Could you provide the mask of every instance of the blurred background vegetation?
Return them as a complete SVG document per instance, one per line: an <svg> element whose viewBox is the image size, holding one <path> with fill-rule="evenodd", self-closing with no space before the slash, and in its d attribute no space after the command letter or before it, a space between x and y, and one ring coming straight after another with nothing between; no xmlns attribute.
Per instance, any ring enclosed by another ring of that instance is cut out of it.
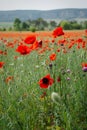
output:
<svg viewBox="0 0 87 130"><path fill-rule="evenodd" d="M45 31L43 30L48 31L50 31L54 29L54 28L59 26L63 27L64 30L78 30L87 29L87 20L82 21L70 20L72 21L68 20L60 20L62 21L48 20L49 21L42 19L44 18L40 18L33 20L30 19L25 21L21 21L19 18L15 18L14 22L0 22L0 31L33 31L31 32L39 31Z"/></svg>

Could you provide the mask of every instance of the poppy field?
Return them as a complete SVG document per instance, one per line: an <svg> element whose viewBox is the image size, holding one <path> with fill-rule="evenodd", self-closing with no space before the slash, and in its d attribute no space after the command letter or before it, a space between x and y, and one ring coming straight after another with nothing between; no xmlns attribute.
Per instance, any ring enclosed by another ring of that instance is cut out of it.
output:
<svg viewBox="0 0 87 130"><path fill-rule="evenodd" d="M35 33L29 32L0 32L0 130L87 130L87 100L86 102L87 96L87 30L83 30L77 31L78 30L68 31L64 31L62 27L58 27L52 31L47 32L43 31L44 32L33 32Z"/></svg>

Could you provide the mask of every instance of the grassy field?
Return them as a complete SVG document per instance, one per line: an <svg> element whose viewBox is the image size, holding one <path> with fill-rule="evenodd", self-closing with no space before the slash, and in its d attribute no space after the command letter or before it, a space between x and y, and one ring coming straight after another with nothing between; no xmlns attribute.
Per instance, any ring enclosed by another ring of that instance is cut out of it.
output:
<svg viewBox="0 0 87 130"><path fill-rule="evenodd" d="M87 130L87 100L86 102L87 94L87 31L83 30L84 31L79 31L73 30L75 31L64 31L64 35L54 37L51 32L37 32L33 33L29 32L0 32L0 130Z"/></svg>
<svg viewBox="0 0 87 130"><path fill-rule="evenodd" d="M0 22L0 28L4 28L9 29L7 28L13 27L13 22Z"/></svg>

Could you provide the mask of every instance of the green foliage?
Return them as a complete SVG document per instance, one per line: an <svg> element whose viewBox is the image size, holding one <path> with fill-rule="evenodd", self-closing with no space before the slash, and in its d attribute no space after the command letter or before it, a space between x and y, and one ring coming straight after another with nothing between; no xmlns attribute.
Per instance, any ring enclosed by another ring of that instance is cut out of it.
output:
<svg viewBox="0 0 87 130"><path fill-rule="evenodd" d="M39 18L35 20L28 20L25 22L20 21L17 17L14 22L14 29L18 31L18 30L27 31L28 31L28 30L33 32L37 30L37 31L44 30L52 30L58 26L64 27L62 28L65 30L72 30L76 29L77 30L86 29L87 27L87 21L82 22L80 23L76 21L69 21L65 20L61 21L57 26L57 23L54 21L50 21L49 23L43 19L41 18Z"/></svg>
<svg viewBox="0 0 87 130"><path fill-rule="evenodd" d="M72 28L72 26L69 21L61 21L59 24L59 26L63 27L64 30L71 30Z"/></svg>
<svg viewBox="0 0 87 130"><path fill-rule="evenodd" d="M55 28L57 25L58 24L54 21L50 21L50 25Z"/></svg>
<svg viewBox="0 0 87 130"><path fill-rule="evenodd" d="M21 30L21 20L18 18L17 17L14 21L13 27L14 25L14 30L19 31Z"/></svg>
<svg viewBox="0 0 87 130"><path fill-rule="evenodd" d="M72 27L72 29L77 29L78 30L83 29L82 26L82 24L81 24L76 21L71 21L70 23Z"/></svg>
<svg viewBox="0 0 87 130"><path fill-rule="evenodd" d="M56 22L52 20L52 21L49 22L48 26L49 30L52 30L57 27L57 23Z"/></svg>
<svg viewBox="0 0 87 130"><path fill-rule="evenodd" d="M58 26L62 26L65 30L72 30L77 29L75 30L87 29L87 21L84 21L80 22L73 20L75 21L61 21Z"/></svg>
<svg viewBox="0 0 87 130"><path fill-rule="evenodd" d="M87 29L87 21L84 21L84 28Z"/></svg>
<svg viewBox="0 0 87 130"><path fill-rule="evenodd" d="M2 31L7 31L5 30L12 31L10 30L20 31L30 31L35 32L33 31L48 30L52 30L58 26L64 27L62 28L65 30L74 30L74 29L76 30L87 29L87 21L83 21L81 22L73 20L75 21L65 20L63 20L58 23L56 23L58 22L54 20L50 20L50 22L48 22L42 18L39 18L35 20L30 20L30 19L26 21L22 21L18 18L17 17L14 21L13 25L9 23L4 23L0 25L1 26L0 29Z"/></svg>
<svg viewBox="0 0 87 130"><path fill-rule="evenodd" d="M29 31L34 32L36 31L36 28L34 26L30 26Z"/></svg>
<svg viewBox="0 0 87 130"><path fill-rule="evenodd" d="M36 28L37 26L37 30L44 30L48 25L48 23L44 20L42 18L38 18L38 19L33 21L33 23L35 26Z"/></svg>
<svg viewBox="0 0 87 130"><path fill-rule="evenodd" d="M6 28L2 28L2 31L6 31Z"/></svg>
<svg viewBox="0 0 87 130"><path fill-rule="evenodd" d="M21 30L24 31L28 31L29 27L29 25L25 22L21 22Z"/></svg>
<svg viewBox="0 0 87 130"><path fill-rule="evenodd" d="M9 26L8 31L12 31L13 29L14 28L10 27Z"/></svg>

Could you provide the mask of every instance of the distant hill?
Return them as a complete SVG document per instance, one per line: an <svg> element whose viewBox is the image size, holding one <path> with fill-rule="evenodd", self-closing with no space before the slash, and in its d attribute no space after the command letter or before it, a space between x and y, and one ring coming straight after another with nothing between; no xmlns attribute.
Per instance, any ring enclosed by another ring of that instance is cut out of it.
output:
<svg viewBox="0 0 87 130"><path fill-rule="evenodd" d="M0 11L0 22L12 22L16 19L14 18L19 18L21 21L25 21L30 19L33 20L41 17L42 18L46 20L52 19L50 20L54 19L57 20L55 19L64 20L68 20L83 19L87 19L87 9L56 9L54 10L43 11L37 10L20 10L4 11Z"/></svg>

